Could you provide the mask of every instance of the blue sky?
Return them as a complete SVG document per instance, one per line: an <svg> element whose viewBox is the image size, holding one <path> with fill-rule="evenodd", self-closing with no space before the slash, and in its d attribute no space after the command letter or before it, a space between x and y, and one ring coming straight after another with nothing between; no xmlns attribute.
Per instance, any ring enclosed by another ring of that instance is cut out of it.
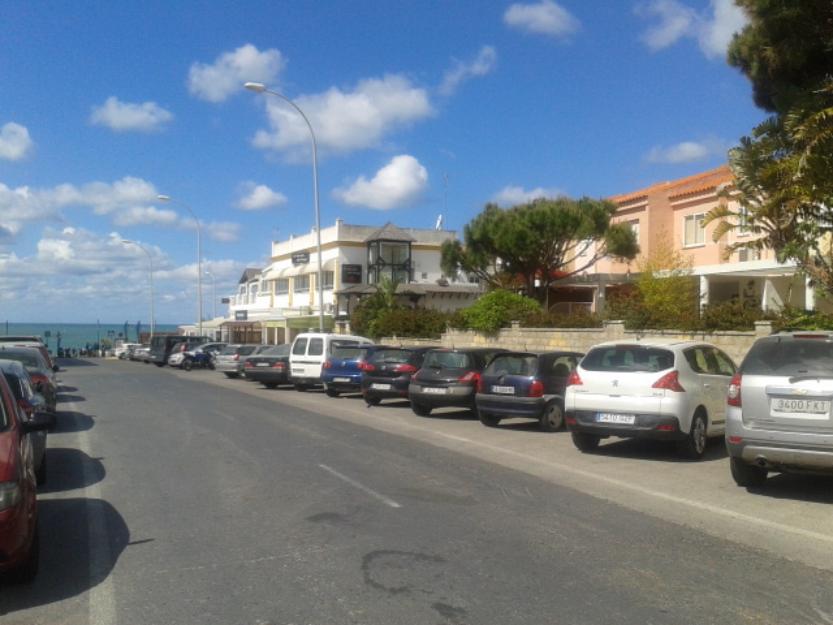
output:
<svg viewBox="0 0 833 625"><path fill-rule="evenodd" d="M203 257L216 282L217 298L233 289L243 267L263 265L273 240L309 231L313 222L309 136L302 120L277 98L244 90L243 81L261 81L296 101L307 114L318 136L322 223L326 228L339 216L349 223L432 227L441 213L447 228L459 230L491 200L508 206L539 195L608 196L724 164L726 150L765 116L752 103L749 81L724 61L726 44L745 19L729 0L414 1L128 2L4 2L0 11L0 321L148 322L148 256L122 239L140 242L154 259L157 322L186 322L195 320L196 232L184 205L191 207L203 225ZM210 275L204 281L205 312L212 311ZM158 194L170 195L175 202L159 202Z"/></svg>

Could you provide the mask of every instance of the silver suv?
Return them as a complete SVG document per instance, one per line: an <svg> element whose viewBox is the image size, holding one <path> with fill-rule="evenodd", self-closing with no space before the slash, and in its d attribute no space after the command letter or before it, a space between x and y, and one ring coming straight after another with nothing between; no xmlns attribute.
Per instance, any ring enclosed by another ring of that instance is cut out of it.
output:
<svg viewBox="0 0 833 625"><path fill-rule="evenodd" d="M830 411L833 395L833 332L802 331L776 334L756 341L746 356L738 372L733 378L728 389L726 439L733 478L740 487L755 488L763 486L769 471L833 473L833 416Z"/></svg>

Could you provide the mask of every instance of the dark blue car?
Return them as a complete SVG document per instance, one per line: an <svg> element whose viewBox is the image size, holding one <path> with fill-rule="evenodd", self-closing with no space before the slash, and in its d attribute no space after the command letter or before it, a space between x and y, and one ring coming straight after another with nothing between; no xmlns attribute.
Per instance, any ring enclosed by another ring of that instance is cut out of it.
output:
<svg viewBox="0 0 833 625"><path fill-rule="evenodd" d="M361 366L377 351L384 348L383 345L346 345L342 346L334 345L332 349L332 355L323 363L321 379L328 397L336 397L341 393L360 392L363 372Z"/></svg>

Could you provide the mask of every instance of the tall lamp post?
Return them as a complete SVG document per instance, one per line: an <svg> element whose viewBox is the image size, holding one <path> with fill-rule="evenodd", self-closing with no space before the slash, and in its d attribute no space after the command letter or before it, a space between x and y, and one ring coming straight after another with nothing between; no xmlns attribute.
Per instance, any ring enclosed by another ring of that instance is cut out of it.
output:
<svg viewBox="0 0 833 625"><path fill-rule="evenodd" d="M123 244L133 245L139 248L148 256L149 264L149 276L150 298L150 338L153 339L155 330L154 297L153 282L153 266L152 255L144 246L137 242L132 240L122 239Z"/></svg>
<svg viewBox="0 0 833 625"><path fill-rule="evenodd" d="M198 305L197 309L198 317L198 336L203 336L203 326L202 328L203 316L202 285L202 272L201 233L201 224L191 207L183 202L163 194L158 194L157 199L163 202L170 202L176 204L185 208L194 220L197 227L197 301Z"/></svg>
<svg viewBox="0 0 833 625"><path fill-rule="evenodd" d="M204 273L204 274L211 277L212 289L212 319L216 319L216 282L214 274L211 271L207 270Z"/></svg>
<svg viewBox="0 0 833 625"><path fill-rule="evenodd" d="M319 320L319 331L324 332L324 311L323 300L322 257L318 174L317 155L317 146L315 134L312 125L301 109L290 99L282 94L267 88L263 83L253 82L246 82L243 87L257 93L266 93L282 99L297 111L306 123L311 136L313 180L313 191L316 235L317 239L317 273L316 278L318 294Z"/></svg>

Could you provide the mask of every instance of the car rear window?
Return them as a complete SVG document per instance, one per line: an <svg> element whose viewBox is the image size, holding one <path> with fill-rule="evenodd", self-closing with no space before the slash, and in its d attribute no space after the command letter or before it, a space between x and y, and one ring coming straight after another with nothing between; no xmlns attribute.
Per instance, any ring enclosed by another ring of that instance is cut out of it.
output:
<svg viewBox="0 0 833 625"><path fill-rule="evenodd" d="M322 355L324 351L324 342L323 338L310 338L309 343L307 354L311 356L315 355L318 356Z"/></svg>
<svg viewBox="0 0 833 625"><path fill-rule="evenodd" d="M292 348L292 355L305 355L307 346L307 338L298 338L295 342Z"/></svg>
<svg viewBox="0 0 833 625"><path fill-rule="evenodd" d="M537 356L527 355L499 355L489 364L484 373L487 375L511 375L530 376L536 374L538 361Z"/></svg>
<svg viewBox="0 0 833 625"><path fill-rule="evenodd" d="M471 368L472 364L472 359L469 354L464 352L444 351L432 351L427 354L424 361L423 366L427 368L452 369L458 369Z"/></svg>
<svg viewBox="0 0 833 625"><path fill-rule="evenodd" d="M249 355L255 352L257 346L253 346L249 345L249 346L240 346L237 352L240 355Z"/></svg>
<svg viewBox="0 0 833 625"><path fill-rule="evenodd" d="M237 346L231 345L232 346L228 346L224 347L220 353L222 355L233 355L237 353Z"/></svg>
<svg viewBox="0 0 833 625"><path fill-rule="evenodd" d="M42 368L42 363L39 357L40 353L14 352L10 352L3 350L0 353L0 358L3 358L20 362L26 367L33 368Z"/></svg>
<svg viewBox="0 0 833 625"><path fill-rule="evenodd" d="M332 349L332 356L335 358L347 360L357 360L365 358L368 351L367 347L352 346L346 345L334 345Z"/></svg>
<svg viewBox="0 0 833 625"><path fill-rule="evenodd" d="M274 356L285 356L289 354L289 345L279 345L270 347L261 352L263 355Z"/></svg>
<svg viewBox="0 0 833 625"><path fill-rule="evenodd" d="M833 342L825 336L824 338L774 338L761 340L753 344L741 367L742 374L757 375L774 375L785 376L818 374L826 376L833 376Z"/></svg>
<svg viewBox="0 0 833 625"><path fill-rule="evenodd" d="M599 347L590 350L581 363L582 368L589 371L644 372L656 372L674 367L674 353L667 349L634 345L612 345Z"/></svg>
<svg viewBox="0 0 833 625"><path fill-rule="evenodd" d="M23 392L19 378L13 374L4 372L3 374L15 398L15 399L19 400L24 398Z"/></svg>
<svg viewBox="0 0 833 625"><path fill-rule="evenodd" d="M372 355L370 362L377 363L377 364L386 363L399 364L408 362L413 353L411 350L401 349L384 349L376 352Z"/></svg>

